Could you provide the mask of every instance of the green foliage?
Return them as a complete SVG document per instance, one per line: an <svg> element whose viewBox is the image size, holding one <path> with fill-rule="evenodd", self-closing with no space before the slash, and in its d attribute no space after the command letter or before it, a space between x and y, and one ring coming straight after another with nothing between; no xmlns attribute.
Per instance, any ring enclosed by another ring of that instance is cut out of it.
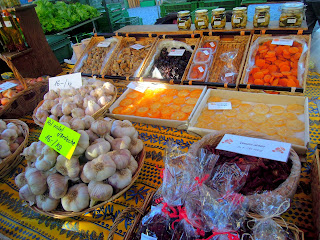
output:
<svg viewBox="0 0 320 240"><path fill-rule="evenodd" d="M90 6L78 3L72 4L66 4L65 2L59 1L53 3L47 0L37 0L35 3L37 4L36 11L41 24L43 29L45 33L57 32L75 25L86 20L99 16L100 14L97 9Z"/></svg>

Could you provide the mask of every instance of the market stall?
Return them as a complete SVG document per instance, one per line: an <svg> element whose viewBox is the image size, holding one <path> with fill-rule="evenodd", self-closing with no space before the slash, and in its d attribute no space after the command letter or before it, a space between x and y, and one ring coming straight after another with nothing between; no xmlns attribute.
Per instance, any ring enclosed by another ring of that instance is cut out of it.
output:
<svg viewBox="0 0 320 240"><path fill-rule="evenodd" d="M49 79L49 90L31 114L19 118L29 126L28 138L18 134L14 140L8 139L6 155L13 151L10 147L19 137L29 141L24 149L14 149L22 154L17 160L20 164L0 180L0 233L14 239L136 239L149 231L167 240L173 233L176 238L190 233L191 239L209 239L216 235L225 234L232 239L247 233L256 234L255 228L249 229L243 228L239 233L226 228L225 215L236 222L248 214L248 221L255 219L257 226L260 217L248 212L258 208L259 200L271 197L276 211L270 214L273 218L281 216L283 220L275 220L282 230L278 234L288 233L289 239L311 239L315 237L313 218L318 213L313 213L311 191L311 167L319 137L319 120L316 102L320 96L318 83L320 77L316 72L307 71L310 48L310 36L302 35L305 28L304 21L301 28L280 29L270 23L270 30L279 32L273 36L252 26L242 29L233 29L229 26L224 30L198 29L193 25L187 31L179 31L177 26L138 26L126 27L109 37L94 36L73 69L63 69L74 74ZM275 148L277 152L289 151L284 163L276 162L258 156L252 157L215 151L226 133L254 138L284 142L289 149ZM220 159L226 162L236 159L242 162L257 161L256 171L262 176L250 175L249 170L240 169L237 173L216 161L218 168L194 162L201 148L205 148L213 154L220 154ZM74 130L79 136L79 143L70 151L62 152L63 147L52 140L48 131ZM216 179L221 183L225 195L216 202L214 197L206 198L204 188L214 188ZM238 179L239 193L218 177L231 172L223 180L233 176L248 176L247 186ZM190 180L190 196L181 196L181 190ZM218 109L210 108L218 103L230 103L231 108ZM276 43L280 32L289 43ZM154 209L160 209L155 218L148 218ZM204 203L199 208L195 205L204 198L208 205ZM224 213L220 220L211 214ZM239 89L240 84L247 84L243 89ZM260 86L253 94L254 85ZM213 178L211 186L206 180ZM238 204L229 205L231 199ZM205 171L212 171L207 177ZM212 206L212 211L204 210Z"/></svg>

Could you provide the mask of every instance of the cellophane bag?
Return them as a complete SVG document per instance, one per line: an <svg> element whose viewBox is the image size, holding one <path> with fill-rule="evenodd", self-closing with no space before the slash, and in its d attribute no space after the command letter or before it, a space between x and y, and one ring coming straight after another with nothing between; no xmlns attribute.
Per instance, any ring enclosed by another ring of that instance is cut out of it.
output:
<svg viewBox="0 0 320 240"><path fill-rule="evenodd" d="M220 81L223 83L235 83L238 75L238 72L236 68L233 63L233 62L236 57L238 53L238 49L235 49L235 50L221 54L220 57L223 62L225 62L225 64L222 69L220 75Z"/></svg>
<svg viewBox="0 0 320 240"><path fill-rule="evenodd" d="M273 219L278 217L287 210L290 206L290 199L285 198L281 195L277 195L270 193L263 197L257 197L257 201L258 203L254 209L252 210L263 218L254 218L254 225L252 229L252 235L255 240L267 240L282 239L286 239L287 234L285 230Z"/></svg>

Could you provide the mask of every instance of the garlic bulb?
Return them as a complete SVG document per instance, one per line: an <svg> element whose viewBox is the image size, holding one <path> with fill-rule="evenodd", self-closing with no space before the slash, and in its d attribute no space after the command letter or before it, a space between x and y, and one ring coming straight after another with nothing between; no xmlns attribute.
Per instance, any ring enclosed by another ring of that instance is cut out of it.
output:
<svg viewBox="0 0 320 240"><path fill-rule="evenodd" d="M39 170L44 171L46 171L50 169L55 165L57 157L58 157L58 153L47 145L45 145L41 151L41 152L40 156L36 159L35 163L35 167Z"/></svg>
<svg viewBox="0 0 320 240"><path fill-rule="evenodd" d="M109 95L114 95L115 93L115 87L109 82L105 82L103 85L104 92Z"/></svg>
<svg viewBox="0 0 320 240"><path fill-rule="evenodd" d="M13 153L18 149L19 145L18 143L12 143L8 146L10 147L10 152Z"/></svg>
<svg viewBox="0 0 320 240"><path fill-rule="evenodd" d="M16 185L19 189L23 187L23 186L27 184L27 181L25 177L25 172L23 172L19 174L15 177L15 183Z"/></svg>
<svg viewBox="0 0 320 240"><path fill-rule="evenodd" d="M83 165L80 167L81 171L80 178L82 182L87 183L91 182L90 181L87 177L86 179L86 175L85 177L83 170L84 165Z"/></svg>
<svg viewBox="0 0 320 240"><path fill-rule="evenodd" d="M81 119L84 121L85 125L85 129L89 129L91 126L91 124L96 120L91 116L87 115Z"/></svg>
<svg viewBox="0 0 320 240"><path fill-rule="evenodd" d="M39 141L37 142L33 142L29 147L25 148L22 154L21 155L25 156L25 159L29 162L34 162L39 155L42 150L42 148L46 145L43 142Z"/></svg>
<svg viewBox="0 0 320 240"><path fill-rule="evenodd" d="M92 86L84 85L86 86L81 86L78 90L81 96L84 96L94 88Z"/></svg>
<svg viewBox="0 0 320 240"><path fill-rule="evenodd" d="M27 201L31 207L36 201L36 198L35 194L32 193L28 185L27 184L25 185L24 186L20 188L19 193L19 197L23 200Z"/></svg>
<svg viewBox="0 0 320 240"><path fill-rule="evenodd" d="M20 146L25 139L23 136L18 137L15 141L15 143L18 143L19 145Z"/></svg>
<svg viewBox="0 0 320 240"><path fill-rule="evenodd" d="M114 174L116 170L116 165L112 159L108 156L108 155L104 154L96 158L91 161L87 162L84 166L83 171L86 178L90 180L98 181L102 181L106 179Z"/></svg>
<svg viewBox="0 0 320 240"><path fill-rule="evenodd" d="M0 133L3 133L1 132L7 128L6 123L2 120L0 118Z"/></svg>
<svg viewBox="0 0 320 240"><path fill-rule="evenodd" d="M79 130L83 130L85 129L85 125L84 121L80 118L73 118L70 122L71 128L76 131Z"/></svg>
<svg viewBox="0 0 320 240"><path fill-rule="evenodd" d="M58 117L54 115L51 115L48 117L58 122L59 121Z"/></svg>
<svg viewBox="0 0 320 240"><path fill-rule="evenodd" d="M31 168L29 172L28 169L25 174L26 179L29 187L32 193L36 195L40 195L44 193L47 190L46 177L45 175L40 172L42 171L32 169Z"/></svg>
<svg viewBox="0 0 320 240"><path fill-rule="evenodd" d="M55 105L51 108L51 114L55 115L55 116L59 117L63 116L62 108L62 104L59 103Z"/></svg>
<svg viewBox="0 0 320 240"><path fill-rule="evenodd" d="M89 146L89 138L88 134L85 131L81 130L76 131L81 134L81 135L76 148L73 154L73 156L77 156L83 154L85 151Z"/></svg>
<svg viewBox="0 0 320 240"><path fill-rule="evenodd" d="M22 135L22 131L21 127L19 127L13 123L11 122L7 124L7 129L12 129L16 131L18 135L18 136Z"/></svg>
<svg viewBox="0 0 320 240"><path fill-rule="evenodd" d="M79 176L80 169L80 165L78 157L71 157L70 160L61 155L60 154L57 158L56 164L55 166L56 170L64 176L67 176L71 178L75 178Z"/></svg>
<svg viewBox="0 0 320 240"><path fill-rule="evenodd" d="M71 128L70 124L65 122L61 122L61 124L69 128Z"/></svg>
<svg viewBox="0 0 320 240"><path fill-rule="evenodd" d="M44 100L41 106L43 110L50 111L53 106L55 105L55 101L53 100Z"/></svg>
<svg viewBox="0 0 320 240"><path fill-rule="evenodd" d="M131 183L132 179L132 175L131 171L127 168L121 170L117 170L115 174L108 178L108 181L110 185L117 189L122 189L126 187Z"/></svg>
<svg viewBox="0 0 320 240"><path fill-rule="evenodd" d="M54 199L50 197L46 194L42 195L37 195L36 197L36 201L37 207L45 211L50 211L55 210L60 202L60 199Z"/></svg>
<svg viewBox="0 0 320 240"><path fill-rule="evenodd" d="M131 156L129 163L129 165L127 167L131 172L133 176L138 168L138 164L136 160L135 160L133 156Z"/></svg>
<svg viewBox="0 0 320 240"><path fill-rule="evenodd" d="M65 97L69 97L73 96L77 94L77 90L74 88L72 87L68 89L61 89L60 92L60 96Z"/></svg>
<svg viewBox="0 0 320 240"><path fill-rule="evenodd" d="M5 139L9 144L15 141L15 140L18 136L17 132L13 129L6 129L1 133L1 137L4 141Z"/></svg>
<svg viewBox="0 0 320 240"><path fill-rule="evenodd" d="M119 150L115 150L108 153L107 154L114 162L116 166L117 169L123 169L127 167L129 163L131 156L131 154L129 150L127 149L123 149Z"/></svg>
<svg viewBox="0 0 320 240"><path fill-rule="evenodd" d="M112 150L128 149L130 147L131 139L131 138L127 136L123 136L122 138L114 138L112 137L108 134L105 135L106 140L110 142Z"/></svg>
<svg viewBox="0 0 320 240"><path fill-rule="evenodd" d="M88 102L88 106L86 107L85 112L86 115L90 115L90 116L92 115L100 109L100 107L95 101L89 100Z"/></svg>
<svg viewBox="0 0 320 240"><path fill-rule="evenodd" d="M136 130L130 121L126 120L120 121L122 120L115 120L112 125L111 130L111 132L112 136L116 138L126 136L133 137L136 132Z"/></svg>
<svg viewBox="0 0 320 240"><path fill-rule="evenodd" d="M83 104L83 108L87 108L89 100L90 101L91 100L95 102L96 100L96 98L90 95L88 95L84 97Z"/></svg>
<svg viewBox="0 0 320 240"><path fill-rule="evenodd" d="M100 137L94 133L90 130L85 130L85 131L88 135L89 136L89 140L90 144L94 141Z"/></svg>
<svg viewBox="0 0 320 240"><path fill-rule="evenodd" d="M102 96L99 98L98 99L97 103L102 107L106 105L111 102L112 98L112 96Z"/></svg>
<svg viewBox="0 0 320 240"><path fill-rule="evenodd" d="M104 90L101 88L97 88L95 89L89 93L91 94L89 95L96 97L94 98L98 99L103 96L105 95Z"/></svg>
<svg viewBox="0 0 320 240"><path fill-rule="evenodd" d="M87 185L83 183L82 183L75 185L70 188L69 189L66 195L62 198L61 199L61 203L65 211L69 211L78 212L88 207L89 205L89 199L90 199Z"/></svg>
<svg viewBox="0 0 320 240"><path fill-rule="evenodd" d="M41 123L45 123L46 120L49 115L49 113L47 111L43 110L40 108L38 108L36 112L35 116Z"/></svg>
<svg viewBox="0 0 320 240"><path fill-rule="evenodd" d="M76 108L71 111L71 116L74 118L81 118L85 116L85 113L83 109L81 108Z"/></svg>
<svg viewBox="0 0 320 240"><path fill-rule="evenodd" d="M78 107L77 106L77 105L71 102L66 102L62 104L62 113L65 115L70 115L72 110Z"/></svg>
<svg viewBox="0 0 320 240"><path fill-rule="evenodd" d="M64 115L59 119L59 123L65 122L66 123L70 124L70 123L72 119L72 117L70 116Z"/></svg>
<svg viewBox="0 0 320 240"><path fill-rule="evenodd" d="M4 159L5 158L9 156L10 154L11 156L10 146L9 146L7 141L2 139L0 139L0 158Z"/></svg>
<svg viewBox="0 0 320 240"><path fill-rule="evenodd" d="M68 182L69 178L65 176L60 175L59 173L56 173L49 176L48 175L47 182L49 190L49 196L54 199L59 199L63 197L67 192L68 188Z"/></svg>
<svg viewBox="0 0 320 240"><path fill-rule="evenodd" d="M113 189L111 185L101 182L91 181L90 182L88 185L88 190L90 198L90 207L94 206L98 201L107 201L111 197L113 193Z"/></svg>
<svg viewBox="0 0 320 240"><path fill-rule="evenodd" d="M88 160L92 160L100 155L104 154L110 151L111 147L109 142L103 139L103 141L90 145L86 150L85 155Z"/></svg>
<svg viewBox="0 0 320 240"><path fill-rule="evenodd" d="M112 123L112 121L108 121L103 119L98 119L100 120L95 120L91 125L90 131L91 130L95 133L100 136L104 136L105 134L109 134L111 129Z"/></svg>
<svg viewBox="0 0 320 240"><path fill-rule="evenodd" d="M92 85L94 87L99 88L103 86L104 82L103 82L99 80L95 80Z"/></svg>
<svg viewBox="0 0 320 240"><path fill-rule="evenodd" d="M144 142L143 144L142 140L138 139L132 139L131 142L129 149L129 151L130 151L132 155L136 155L140 153L142 150L144 146Z"/></svg>
<svg viewBox="0 0 320 240"><path fill-rule="evenodd" d="M53 100L57 98L58 98L58 94L53 90L51 90L47 92L44 96L44 100Z"/></svg>
<svg viewBox="0 0 320 240"><path fill-rule="evenodd" d="M78 107L82 108L83 107L83 103L84 99L83 96L82 96L79 94L78 94L73 97L73 101Z"/></svg>

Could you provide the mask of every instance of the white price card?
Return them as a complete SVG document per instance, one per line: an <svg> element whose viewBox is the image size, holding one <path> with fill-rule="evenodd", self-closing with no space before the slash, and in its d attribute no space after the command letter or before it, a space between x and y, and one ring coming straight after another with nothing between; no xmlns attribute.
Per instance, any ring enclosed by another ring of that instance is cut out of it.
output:
<svg viewBox="0 0 320 240"><path fill-rule="evenodd" d="M228 110L232 109L232 107L231 102L212 102L208 103L208 109L211 110Z"/></svg>
<svg viewBox="0 0 320 240"><path fill-rule="evenodd" d="M205 71L201 65L200 67L198 67L199 72L201 72L201 73Z"/></svg>
<svg viewBox="0 0 320 240"><path fill-rule="evenodd" d="M127 87L140 92L142 93L146 92L145 91L149 86L150 85L136 82L132 82L128 84Z"/></svg>
<svg viewBox="0 0 320 240"><path fill-rule="evenodd" d="M109 47L111 43L109 42L104 41L100 42L97 46L98 47L105 47L105 48Z"/></svg>
<svg viewBox="0 0 320 240"><path fill-rule="evenodd" d="M211 42L209 43L211 47L215 47L216 46L214 42Z"/></svg>
<svg viewBox="0 0 320 240"><path fill-rule="evenodd" d="M227 73L226 72L225 77L230 77L234 75L234 73Z"/></svg>
<svg viewBox="0 0 320 240"><path fill-rule="evenodd" d="M216 148L216 149L228 151L237 153L247 155L264 158L283 162L287 162L289 155L291 144L282 142L262 139L247 137L236 135L229 134L225 134L224 136Z"/></svg>
<svg viewBox="0 0 320 240"><path fill-rule="evenodd" d="M205 23L204 21L200 21L202 22L198 22L198 26L202 26L206 24Z"/></svg>
<svg viewBox="0 0 320 240"><path fill-rule="evenodd" d="M184 54L185 50L186 49L171 49L171 50L168 55L169 56L182 56Z"/></svg>
<svg viewBox="0 0 320 240"><path fill-rule="evenodd" d="M214 21L214 25L221 25L221 21Z"/></svg>
<svg viewBox="0 0 320 240"><path fill-rule="evenodd" d="M202 52L206 55L209 55L210 54L209 51L205 50Z"/></svg>
<svg viewBox="0 0 320 240"><path fill-rule="evenodd" d="M75 73L73 74L63 75L61 76L49 78L49 90L67 89L74 88L79 88L82 86L82 82L81 73Z"/></svg>
<svg viewBox="0 0 320 240"><path fill-rule="evenodd" d="M4 21L4 25L9 28L13 26L12 25L11 21Z"/></svg>
<svg viewBox="0 0 320 240"><path fill-rule="evenodd" d="M241 19L240 18L236 18L232 21L235 23L240 23L241 21Z"/></svg>
<svg viewBox="0 0 320 240"><path fill-rule="evenodd" d="M296 23L296 18L288 18L287 21L287 23L293 24Z"/></svg>
<svg viewBox="0 0 320 240"><path fill-rule="evenodd" d="M291 39L273 39L272 43L271 44L279 45L283 45L292 46L293 44L293 40Z"/></svg>
<svg viewBox="0 0 320 240"><path fill-rule="evenodd" d="M264 23L265 22L265 18L264 17L262 18L258 18L257 21L259 23Z"/></svg>
<svg viewBox="0 0 320 240"><path fill-rule="evenodd" d="M136 50L139 50L145 47L144 45L139 44L135 44L131 46L130 47Z"/></svg>
<svg viewBox="0 0 320 240"><path fill-rule="evenodd" d="M17 84L10 82L6 82L2 84L0 84L0 93L13 87L17 86L19 84Z"/></svg>
<svg viewBox="0 0 320 240"><path fill-rule="evenodd" d="M178 26L180 26L184 27L185 25L185 23L183 22L181 23L179 23Z"/></svg>
<svg viewBox="0 0 320 240"><path fill-rule="evenodd" d="M149 236L143 233L141 235L141 240L157 240L157 238L155 237Z"/></svg>

